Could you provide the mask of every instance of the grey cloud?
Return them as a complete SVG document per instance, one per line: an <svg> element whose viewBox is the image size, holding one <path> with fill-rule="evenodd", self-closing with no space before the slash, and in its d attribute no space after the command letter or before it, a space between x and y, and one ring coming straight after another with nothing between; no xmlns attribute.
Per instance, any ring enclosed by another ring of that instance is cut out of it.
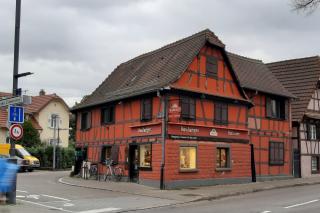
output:
<svg viewBox="0 0 320 213"><path fill-rule="evenodd" d="M20 72L30 71L36 73L32 76L22 79L20 85L34 94L41 88L54 92L66 98L70 103L86 94L91 93L112 70L119 64L136 56L207 28L215 32L226 45L228 50L251 57L258 58L269 61L319 54L320 45L319 40L320 30L317 26L320 19L320 10L309 16L293 12L290 7L290 1L268 0L253 0L247 1L233 0L226 1L216 0L117 0L30 0L22 2L21 43L21 55ZM3 76L0 81L0 90L11 91L11 82L14 24L14 13L15 1L9 0L0 0L0 16L1 20L0 27L0 62L1 72Z"/></svg>

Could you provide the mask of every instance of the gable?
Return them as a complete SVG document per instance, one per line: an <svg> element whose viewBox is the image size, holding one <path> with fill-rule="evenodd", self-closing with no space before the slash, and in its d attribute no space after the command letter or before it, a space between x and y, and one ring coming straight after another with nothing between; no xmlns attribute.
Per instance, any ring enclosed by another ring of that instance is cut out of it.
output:
<svg viewBox="0 0 320 213"><path fill-rule="evenodd" d="M239 84L232 69L228 64L225 57L223 55L222 50L206 43L201 49L198 55L194 57L191 63L183 73L178 80L171 84L171 87L178 89L191 90L196 92L235 99L247 99L243 93L242 89ZM217 65L217 71L216 76L208 75L207 60L211 58L211 57L216 59Z"/></svg>
<svg viewBox="0 0 320 213"><path fill-rule="evenodd" d="M316 89L312 95L312 96L309 102L307 109L311 111L320 111L320 89Z"/></svg>

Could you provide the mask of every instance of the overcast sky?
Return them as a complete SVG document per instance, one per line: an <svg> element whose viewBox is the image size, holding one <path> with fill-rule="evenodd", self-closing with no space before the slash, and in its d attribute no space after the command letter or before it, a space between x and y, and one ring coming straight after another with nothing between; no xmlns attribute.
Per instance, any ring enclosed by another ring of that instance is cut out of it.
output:
<svg viewBox="0 0 320 213"><path fill-rule="evenodd" d="M310 16L292 11L290 0L158 0L22 0L22 5L19 72L34 72L33 76L22 78L18 85L30 95L37 95L40 89L44 89L48 93L57 93L71 106L85 95L90 94L110 73L117 65L136 56L149 51L207 28L213 31L226 45L227 50L249 57L261 59L266 62L299 57L320 55L320 8ZM15 0L0 0L0 91L12 91L12 84L15 4Z"/></svg>

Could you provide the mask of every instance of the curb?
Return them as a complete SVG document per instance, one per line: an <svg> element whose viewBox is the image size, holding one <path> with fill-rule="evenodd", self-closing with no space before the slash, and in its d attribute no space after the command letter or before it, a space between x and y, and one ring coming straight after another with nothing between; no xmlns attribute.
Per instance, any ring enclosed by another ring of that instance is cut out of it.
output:
<svg viewBox="0 0 320 213"><path fill-rule="evenodd" d="M170 204L162 206L153 207L149 207L146 209L158 208L160 207L171 206L179 204L183 204L195 202L206 201L216 200L228 197L243 195L257 192L273 190L274 189L281 189L285 188L296 187L312 185L319 185L320 183L320 179L319 181L313 182L295 183L286 185L278 186L269 186L261 188L246 190L248 191L240 191L232 192L227 194L223 194L210 196L204 196L200 198L196 198L192 200L187 201L183 201L172 199L170 200L174 200L178 202L179 203L174 204ZM155 198L164 199L166 198L161 197L143 194L138 193L134 193L117 190L108 189L102 188L79 185L67 182L62 179L65 177L61 177L58 181L59 183L72 186L86 188L95 189L114 192L142 196Z"/></svg>
<svg viewBox="0 0 320 213"><path fill-rule="evenodd" d="M258 192L267 191L277 189L281 189L293 187L307 186L310 185L318 185L320 184L320 180L316 182L300 183L296 183L288 185L278 186L273 186L266 188L254 189L246 191L240 192L240 191L232 193L221 195L211 196L207 196L197 199L191 201L189 202L194 202L207 201L216 200L228 197L243 195Z"/></svg>

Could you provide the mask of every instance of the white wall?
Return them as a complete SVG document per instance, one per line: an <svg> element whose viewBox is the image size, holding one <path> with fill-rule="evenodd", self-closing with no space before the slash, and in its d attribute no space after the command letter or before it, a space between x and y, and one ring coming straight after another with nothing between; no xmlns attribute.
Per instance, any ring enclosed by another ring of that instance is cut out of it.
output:
<svg viewBox="0 0 320 213"><path fill-rule="evenodd" d="M53 139L54 133L54 129L50 127L50 119L52 114L56 114L59 115L60 120L59 124L59 128L63 130L59 130L60 141L60 145L64 147L68 147L69 133L69 112L67 108L61 102L57 101L51 101L46 107L42 109L38 115L36 117L40 125L43 129L41 133L40 132L40 137L42 141L49 142L50 139ZM58 131L56 131L56 136L58 133Z"/></svg>
<svg viewBox="0 0 320 213"><path fill-rule="evenodd" d="M308 109L311 110L320 111L320 102L318 100L314 100L316 99L320 99L320 89L316 90L312 96L312 98L316 98L314 99L311 99L308 105Z"/></svg>

